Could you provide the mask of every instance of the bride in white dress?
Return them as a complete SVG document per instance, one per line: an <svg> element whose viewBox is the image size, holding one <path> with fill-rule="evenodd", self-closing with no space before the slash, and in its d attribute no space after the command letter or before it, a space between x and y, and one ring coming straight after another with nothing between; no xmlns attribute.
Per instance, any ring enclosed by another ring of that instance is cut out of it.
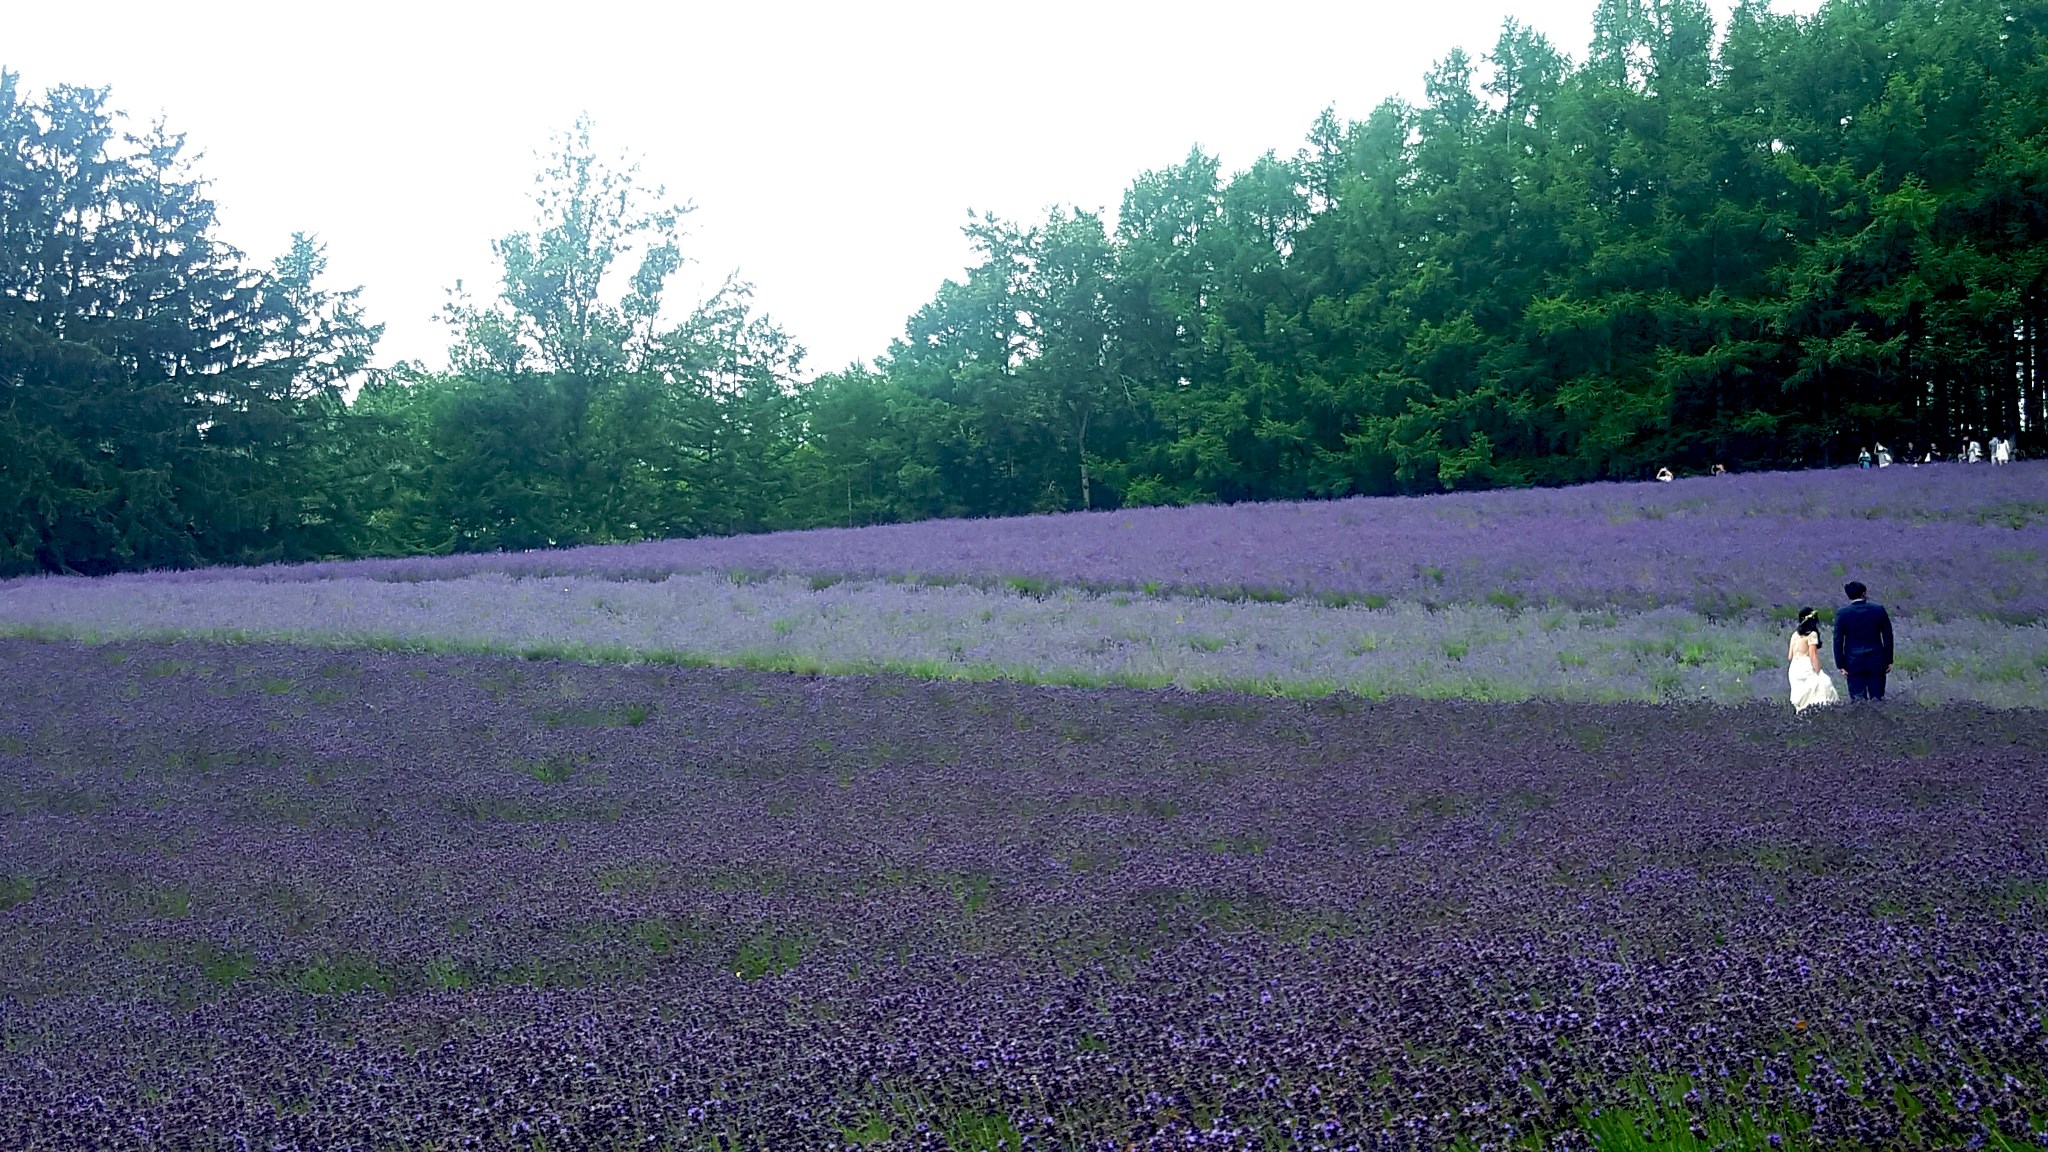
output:
<svg viewBox="0 0 2048 1152"><path fill-rule="evenodd" d="M1840 697L1833 681L1822 668L1819 653L1819 622L1815 609L1803 608L1800 612L1797 626L1788 647L1790 698L1796 712L1802 712L1810 706L1835 704Z"/></svg>

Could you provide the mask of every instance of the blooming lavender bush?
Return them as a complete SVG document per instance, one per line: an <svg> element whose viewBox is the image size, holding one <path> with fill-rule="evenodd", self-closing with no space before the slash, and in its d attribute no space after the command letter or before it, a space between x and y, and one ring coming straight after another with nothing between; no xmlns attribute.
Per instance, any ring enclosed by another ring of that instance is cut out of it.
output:
<svg viewBox="0 0 2048 1152"><path fill-rule="evenodd" d="M2033 711L1842 710L1801 718L1764 706L1318 701L653 668L192 642L79 645L0 640L0 1106L0 1147L12 1149L1126 1149L2038 1147L2048 1140L2048 732Z"/></svg>
<svg viewBox="0 0 2048 1152"><path fill-rule="evenodd" d="M0 584L0 629L45 637L0 642L0 1148L626 1149L1135 1149L2048 1147L2048 753L2042 468L1740 478L1419 500L1135 512L479 557ZM1900 619L1899 694L1942 708L1842 709L1794 719L1782 706L1783 608L1827 600L1846 573L1873 582ZM934 679L797 677L764 670L907 672ZM1114 685L1224 689L1195 696Z"/></svg>
<svg viewBox="0 0 2048 1152"><path fill-rule="evenodd" d="M519 553L367 561L145 576L142 581L301 580L352 577L400 581L451 579L482 573L649 580L690 572L910 577L1037 588L1054 585L1381 602L1486 603L1636 610L1675 605L1718 618L1741 618L1833 599L1848 575L1865 580L1881 598L1914 612L2028 623L2048 619L2048 461L2002 467L1947 465L1693 478L1668 484L1596 484L1570 488L1325 502L1145 509L986 521L951 521Z"/></svg>
<svg viewBox="0 0 2048 1152"><path fill-rule="evenodd" d="M654 583L578 577L518 578L489 574L413 584L340 577L322 581L33 581L0 590L0 625L87 636L191 635L527 653L619 661L656 661L835 672L893 671L933 677L1243 690L1310 696L1334 692L1509 699L1544 696L1589 700L1690 698L1728 702L1785 697L1785 626L1754 618L1714 622L1677 607L1636 613L1558 609L1513 611L1490 605L1333 607L1310 600L1268 603L1063 591L1034 597L1005 590L847 581L820 588L794 576L735 582L723 575L683 575ZM1897 694L1924 703L1967 700L2003 706L2048 706L2048 625L2011 626L1970 618L1902 617Z"/></svg>

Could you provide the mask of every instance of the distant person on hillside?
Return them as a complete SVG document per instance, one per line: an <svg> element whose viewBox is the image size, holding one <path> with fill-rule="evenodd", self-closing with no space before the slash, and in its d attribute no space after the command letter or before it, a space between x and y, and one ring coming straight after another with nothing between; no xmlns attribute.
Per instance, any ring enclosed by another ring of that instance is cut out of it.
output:
<svg viewBox="0 0 2048 1152"><path fill-rule="evenodd" d="M1993 438L1991 452L1991 462L1995 465L2003 465L2011 462L2012 445L2010 440L2002 438Z"/></svg>
<svg viewBox="0 0 2048 1152"><path fill-rule="evenodd" d="M1728 470L1724 464L1717 463L1712 466L1711 475L1718 476L1727 474Z"/></svg>
<svg viewBox="0 0 2048 1152"><path fill-rule="evenodd" d="M1893 463L1893 457L1889 449L1880 443L1876 447L1876 466L1880 468L1890 467Z"/></svg>
<svg viewBox="0 0 2048 1152"><path fill-rule="evenodd" d="M1839 701L1839 694L1832 680L1823 669L1819 655L1819 621L1815 608L1800 608L1794 633L1788 647L1790 700L1797 713L1809 707L1829 705Z"/></svg>
<svg viewBox="0 0 2048 1152"><path fill-rule="evenodd" d="M1674 475L1668 467L1660 467L1655 477L1658 482L1672 482L1674 479Z"/></svg>
<svg viewBox="0 0 2048 1152"><path fill-rule="evenodd" d="M1967 463L1974 464L1983 461L1983 450L1979 441L1972 439L1967 442L1965 450L1965 459Z"/></svg>
<svg viewBox="0 0 2048 1152"><path fill-rule="evenodd" d="M1859 467L1863 469L1868 469L1872 467L1873 461L1873 455L1868 447L1860 449L1858 457Z"/></svg>
<svg viewBox="0 0 2048 1152"><path fill-rule="evenodd" d="M1852 580L1843 587L1850 602L1836 613L1834 647L1836 665L1845 673L1851 699L1884 699L1886 678L1893 665L1894 639L1891 623L1885 608L1868 600L1866 585Z"/></svg>

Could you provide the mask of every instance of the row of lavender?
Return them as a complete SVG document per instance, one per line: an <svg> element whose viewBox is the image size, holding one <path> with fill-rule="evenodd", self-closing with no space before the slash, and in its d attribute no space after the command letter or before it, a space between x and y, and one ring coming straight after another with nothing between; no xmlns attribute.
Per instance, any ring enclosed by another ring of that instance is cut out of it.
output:
<svg viewBox="0 0 2048 1152"><path fill-rule="evenodd" d="M2038 802L2048 740L2036 713L1959 708L1792 717L1768 708L1312 701L696 671L198 643L0 644L0 919L0 1146L14 1148L1300 1149L1637 1146L2022 1147L2048 1142L2048 808Z"/></svg>
<svg viewBox="0 0 2048 1152"><path fill-rule="evenodd" d="M290 640L325 645L398 646L832 672L892 671L941 678L1243 690L1305 696L1342 692L1363 696L1747 701L1785 696L1785 624L1751 618L1715 622L1674 607L1639 613L1400 603L1377 609L1302 601L1267 603L1062 591L1036 596L976 588L774 578L736 582L724 575L680 575L655 583L578 577L518 578L489 574L414 584L349 577L318 581L31 581L0 590L0 627L91 637L186 635ZM1900 613L1895 692L1924 704L1969 701L2009 707L2048 707L2048 625L2007 625L1969 617L1948 619Z"/></svg>
<svg viewBox="0 0 2048 1152"><path fill-rule="evenodd" d="M525 553L404 559L148 576L143 581L370 579L427 582L486 573L627 580L700 572L913 578L922 580L1315 598L1358 602L1483 603L1639 610L1675 605L1714 618L1751 617L1833 599L1847 576L1863 579L1883 598L1917 613L2029 623L2048 619L2048 461L2004 467L1951 465L1697 478L1668 484L1600 484L1564 489L1288 504L1138 510L977 522L955 521Z"/></svg>

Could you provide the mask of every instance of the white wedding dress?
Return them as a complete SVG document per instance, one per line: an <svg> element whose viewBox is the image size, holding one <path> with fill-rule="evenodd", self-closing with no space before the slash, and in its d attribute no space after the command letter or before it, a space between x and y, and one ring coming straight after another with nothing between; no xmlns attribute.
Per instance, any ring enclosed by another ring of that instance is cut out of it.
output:
<svg viewBox="0 0 2048 1152"><path fill-rule="evenodd" d="M1795 633L1788 650L1789 663L1788 674L1791 702L1798 713L1809 707L1837 703L1840 697L1832 680L1824 671L1815 669L1809 653L1818 646L1818 638Z"/></svg>

